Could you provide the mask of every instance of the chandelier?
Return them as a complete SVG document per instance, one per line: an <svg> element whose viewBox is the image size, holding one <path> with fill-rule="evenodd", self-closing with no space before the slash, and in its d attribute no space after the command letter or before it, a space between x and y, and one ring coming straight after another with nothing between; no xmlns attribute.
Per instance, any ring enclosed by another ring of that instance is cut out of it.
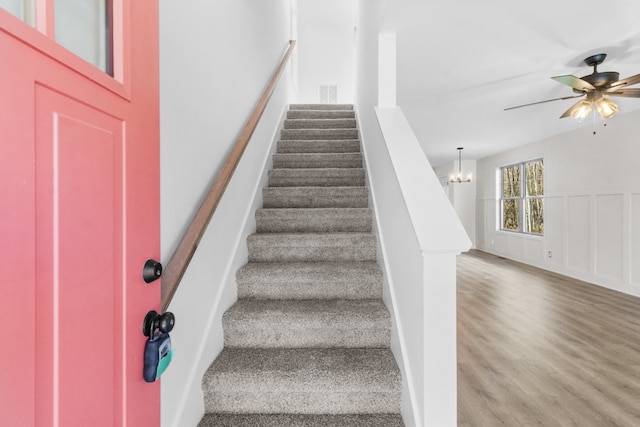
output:
<svg viewBox="0 0 640 427"><path fill-rule="evenodd" d="M471 182L472 178L472 172L462 172L461 165L461 154L464 147L459 147L457 148L459 155L459 161L458 165L459 167L457 172L452 172L449 177L449 182L456 183Z"/></svg>

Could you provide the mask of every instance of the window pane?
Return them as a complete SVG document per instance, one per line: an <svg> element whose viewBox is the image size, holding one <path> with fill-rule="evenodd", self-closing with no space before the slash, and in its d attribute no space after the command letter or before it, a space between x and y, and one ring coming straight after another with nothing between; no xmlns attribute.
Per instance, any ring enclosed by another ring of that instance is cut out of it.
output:
<svg viewBox="0 0 640 427"><path fill-rule="evenodd" d="M520 186L520 165L516 165L512 166L501 168L502 176L502 193L503 198L509 198L520 197L521 193Z"/></svg>
<svg viewBox="0 0 640 427"><path fill-rule="evenodd" d="M55 40L60 44L85 60L108 74L112 75L111 30L111 0L55 0L54 12L55 18Z"/></svg>
<svg viewBox="0 0 640 427"><path fill-rule="evenodd" d="M544 196L543 175L543 160L538 160L526 163L525 162L526 190L528 196Z"/></svg>
<svg viewBox="0 0 640 427"><path fill-rule="evenodd" d="M10 13L17 17L29 25L34 26L35 22L34 4L34 0L0 0L0 8L4 9Z"/></svg>
<svg viewBox="0 0 640 427"><path fill-rule="evenodd" d="M525 204L525 232L530 233L539 234L543 234L544 230L543 209L543 198L534 198L532 199L526 199Z"/></svg>
<svg viewBox="0 0 640 427"><path fill-rule="evenodd" d="M519 200L502 200L502 229L506 230L515 231L520 231L519 223L520 213Z"/></svg>

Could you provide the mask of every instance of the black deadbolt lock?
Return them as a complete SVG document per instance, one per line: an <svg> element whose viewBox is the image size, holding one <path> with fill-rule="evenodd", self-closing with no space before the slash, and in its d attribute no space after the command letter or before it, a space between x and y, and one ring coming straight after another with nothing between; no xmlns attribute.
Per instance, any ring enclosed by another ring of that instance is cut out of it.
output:
<svg viewBox="0 0 640 427"><path fill-rule="evenodd" d="M143 269L143 279L146 283L150 283L160 278L162 274L162 267L161 263L152 259L148 259L145 263Z"/></svg>

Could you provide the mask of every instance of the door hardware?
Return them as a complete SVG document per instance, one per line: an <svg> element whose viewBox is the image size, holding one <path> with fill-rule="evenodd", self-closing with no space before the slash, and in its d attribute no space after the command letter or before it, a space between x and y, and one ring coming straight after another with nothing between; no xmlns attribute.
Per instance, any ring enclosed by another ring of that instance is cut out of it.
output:
<svg viewBox="0 0 640 427"><path fill-rule="evenodd" d="M150 283L160 278L162 274L163 269L161 263L152 259L148 259L145 263L143 269L143 274L142 272L143 279L146 283Z"/></svg>

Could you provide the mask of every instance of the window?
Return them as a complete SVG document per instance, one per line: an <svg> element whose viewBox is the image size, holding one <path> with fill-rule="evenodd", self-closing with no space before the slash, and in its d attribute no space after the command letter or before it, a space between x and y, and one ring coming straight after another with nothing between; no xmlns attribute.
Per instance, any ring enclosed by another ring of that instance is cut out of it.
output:
<svg viewBox="0 0 640 427"><path fill-rule="evenodd" d="M55 30L55 41L106 73L113 76L112 61L111 19L112 13L111 0L55 0L54 4Z"/></svg>
<svg viewBox="0 0 640 427"><path fill-rule="evenodd" d="M0 0L0 7L23 21L29 25L33 27L35 26L35 0Z"/></svg>
<svg viewBox="0 0 640 427"><path fill-rule="evenodd" d="M543 176L544 168L542 158L531 161L525 162L500 168L500 230L542 235L544 231L544 212L543 208L544 182Z"/></svg>
<svg viewBox="0 0 640 427"><path fill-rule="evenodd" d="M0 0L0 8L4 9L29 25L36 28L36 12L41 12L44 16L44 8L53 7L54 25L54 34L46 34L54 37L56 42L107 74L113 77L113 41L112 37L113 29L113 13L112 0L50 0L41 2L34 0ZM41 31L51 31L49 27L45 28L42 23L37 29Z"/></svg>

